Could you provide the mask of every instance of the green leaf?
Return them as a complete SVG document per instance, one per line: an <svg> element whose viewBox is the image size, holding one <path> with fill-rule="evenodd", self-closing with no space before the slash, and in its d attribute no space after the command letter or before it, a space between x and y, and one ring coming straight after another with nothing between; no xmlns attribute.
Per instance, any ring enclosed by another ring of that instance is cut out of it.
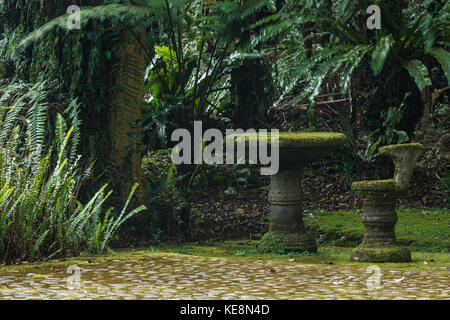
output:
<svg viewBox="0 0 450 320"><path fill-rule="evenodd" d="M368 162L370 163L376 150L378 146L381 142L381 141L379 138L374 144L370 145L367 152Z"/></svg>
<svg viewBox="0 0 450 320"><path fill-rule="evenodd" d="M413 78L420 91L423 91L426 86L431 86L432 84L427 67L419 60L415 59L409 62L405 67Z"/></svg>
<svg viewBox="0 0 450 320"><path fill-rule="evenodd" d="M163 86L156 72L152 72L149 77L148 80L149 85L152 91L153 99L154 97L155 102L158 102L161 90L162 90Z"/></svg>
<svg viewBox="0 0 450 320"><path fill-rule="evenodd" d="M432 48L428 50L429 54L433 55L434 58L440 63L443 70L447 79L449 86L450 84L450 53L447 51L441 48Z"/></svg>
<svg viewBox="0 0 450 320"><path fill-rule="evenodd" d="M166 60L171 60L175 61L177 58L175 51L174 51L168 47L163 47L155 46L155 53L159 56Z"/></svg>
<svg viewBox="0 0 450 320"><path fill-rule="evenodd" d="M433 20L432 15L428 14L421 23L418 28L421 32L422 36L422 40L424 43L425 51L428 51L433 45L435 40L435 36L433 32Z"/></svg>
<svg viewBox="0 0 450 320"><path fill-rule="evenodd" d="M272 11L272 12L276 12L277 10L276 6L275 1L271 0L267 2L267 5L268 9Z"/></svg>
<svg viewBox="0 0 450 320"><path fill-rule="evenodd" d="M394 130L394 131L397 135L397 144L401 144L409 141L409 139L408 135L405 131L399 130Z"/></svg>
<svg viewBox="0 0 450 320"><path fill-rule="evenodd" d="M57 113L56 117L55 126L55 133L57 146L58 148L61 146L62 142L64 139L66 134L67 126L65 121L63 117L60 113Z"/></svg>
<svg viewBox="0 0 450 320"><path fill-rule="evenodd" d="M347 91L349 83L351 79L352 74L363 58L372 47L373 46L357 46L348 53L352 53L347 57L348 61L344 69L340 75L340 84L341 92L344 93Z"/></svg>
<svg viewBox="0 0 450 320"><path fill-rule="evenodd" d="M381 72L384 66L386 59L391 48L395 41L392 37L392 35L388 35L388 36L383 37L378 41L374 50L372 54L372 59L371 64L372 70L375 76L379 75Z"/></svg>

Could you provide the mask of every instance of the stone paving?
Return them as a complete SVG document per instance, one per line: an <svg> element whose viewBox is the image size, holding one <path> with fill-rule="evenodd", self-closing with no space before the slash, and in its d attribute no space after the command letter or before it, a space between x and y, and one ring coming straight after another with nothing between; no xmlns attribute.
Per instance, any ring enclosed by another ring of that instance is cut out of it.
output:
<svg viewBox="0 0 450 320"><path fill-rule="evenodd" d="M95 262L83 264L78 267L73 267L68 274L66 266L58 268L41 268L36 271L18 275L8 274L0 276L0 299L183 299L203 300L218 299L399 299L442 299L449 300L449 284L450 272L419 272L381 269L380 278L377 277L376 268L369 270L359 267L328 266L257 260L253 261L243 260L157 254L138 259L132 263L125 260L115 259L105 262Z"/></svg>

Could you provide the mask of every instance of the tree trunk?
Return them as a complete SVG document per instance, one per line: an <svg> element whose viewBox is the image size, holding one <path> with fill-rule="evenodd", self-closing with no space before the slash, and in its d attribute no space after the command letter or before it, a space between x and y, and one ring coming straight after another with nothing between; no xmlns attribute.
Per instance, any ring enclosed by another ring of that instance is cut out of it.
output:
<svg viewBox="0 0 450 320"><path fill-rule="evenodd" d="M114 181L114 187L120 194L123 199L127 197L132 185L136 182L142 184L143 180L141 165L142 158L141 151L141 140L139 131L137 125L138 120L141 118L141 105L144 93L145 52L139 44L136 39L124 34L123 39L123 43L120 49L120 60L116 69L117 73L115 79L114 91L112 92L110 100L112 104L108 117L108 128L111 145L109 158L112 166L112 174ZM139 187L137 194L139 199L142 195L143 187ZM144 32L141 37L145 36Z"/></svg>

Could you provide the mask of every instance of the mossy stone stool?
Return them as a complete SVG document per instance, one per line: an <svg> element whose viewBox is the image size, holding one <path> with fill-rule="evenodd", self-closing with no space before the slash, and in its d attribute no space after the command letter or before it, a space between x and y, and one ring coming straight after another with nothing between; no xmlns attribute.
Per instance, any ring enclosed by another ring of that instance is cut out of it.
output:
<svg viewBox="0 0 450 320"><path fill-rule="evenodd" d="M364 210L362 221L365 228L365 232L361 245L352 251L351 255L352 261L369 262L407 262L411 260L411 254L409 250L405 248L398 247L396 243L395 229L395 225L398 219L395 209L395 206L399 196L407 188L418 158L422 152L422 144L413 143L409 144L393 145L380 148L380 153L392 158L395 166L394 179L353 182L352 189L362 201Z"/></svg>
<svg viewBox="0 0 450 320"><path fill-rule="evenodd" d="M268 199L271 205L271 217L270 230L262 237L259 247L262 252L317 252L316 240L306 233L302 217L303 209L303 196L300 180L304 166L320 159L346 143L345 135L338 133L327 133L323 132L313 133L299 133L279 132L279 156L280 164L278 173L271 176L270 189ZM250 134L234 135L227 137L237 140L243 139L247 142L260 139L260 134ZM267 143L271 143L270 135L268 134Z"/></svg>

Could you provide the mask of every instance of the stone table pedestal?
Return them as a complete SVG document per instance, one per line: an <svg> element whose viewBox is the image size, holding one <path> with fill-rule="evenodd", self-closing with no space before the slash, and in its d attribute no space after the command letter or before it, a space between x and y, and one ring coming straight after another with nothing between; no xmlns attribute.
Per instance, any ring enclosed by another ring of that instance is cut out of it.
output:
<svg viewBox="0 0 450 320"><path fill-rule="evenodd" d="M302 168L294 168L290 169L281 169L279 173L271 177L270 189L268 199L271 206L271 219L269 232L264 235L260 244L260 250L267 252L302 252L307 251L311 253L317 252L317 245L315 239L305 232L305 227L303 221L303 194L301 186L301 182Z"/></svg>

